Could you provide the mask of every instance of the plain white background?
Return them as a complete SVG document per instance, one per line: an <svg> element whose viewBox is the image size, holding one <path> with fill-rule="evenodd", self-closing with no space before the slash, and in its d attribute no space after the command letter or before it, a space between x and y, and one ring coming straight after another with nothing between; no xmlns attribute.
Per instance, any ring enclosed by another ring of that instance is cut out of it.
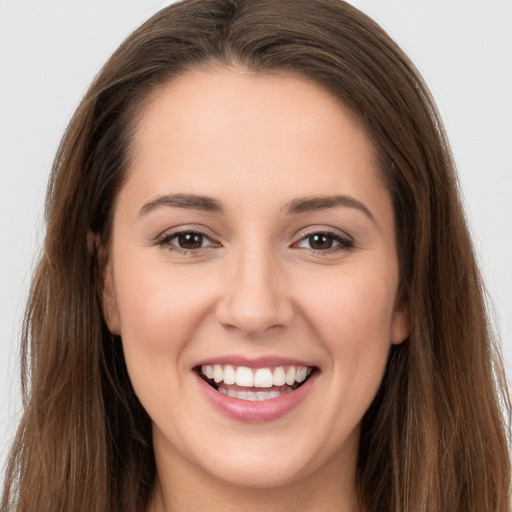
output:
<svg viewBox="0 0 512 512"><path fill-rule="evenodd" d="M22 314L32 271L44 232L42 217L46 182L56 148L67 123L92 78L124 37L159 8L169 3L152 0L90 0L83 2L64 0L0 0L0 363L0 468L3 462L21 410L18 379L18 344ZM512 0L363 0L351 0L355 5L379 22L409 54L429 84L444 119L460 174L461 185L476 249L487 285L495 306L497 327L501 333L509 379L512 372L512 93Z"/></svg>

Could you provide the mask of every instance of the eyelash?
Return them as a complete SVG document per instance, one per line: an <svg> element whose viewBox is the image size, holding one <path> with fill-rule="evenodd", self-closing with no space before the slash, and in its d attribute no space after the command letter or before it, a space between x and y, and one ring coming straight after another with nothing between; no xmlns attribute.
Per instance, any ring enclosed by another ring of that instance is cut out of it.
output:
<svg viewBox="0 0 512 512"><path fill-rule="evenodd" d="M157 239L157 245L168 248L169 252L175 252L182 255L195 254L202 250L212 247L217 247L221 244L214 241L206 234L196 230L183 230L167 234L162 236ZM294 243L291 247L296 247L302 242L315 236L322 236L331 240L332 243L338 244L324 249L320 249L308 248L315 254L324 255L334 253L340 251L351 251L354 247L354 243L351 239L345 238L337 233L327 230L320 230L318 231L313 231L304 235L299 241ZM186 236L190 235L202 238L202 242L207 239L210 243L207 245L194 248L185 248L171 242L172 240L181 236Z"/></svg>

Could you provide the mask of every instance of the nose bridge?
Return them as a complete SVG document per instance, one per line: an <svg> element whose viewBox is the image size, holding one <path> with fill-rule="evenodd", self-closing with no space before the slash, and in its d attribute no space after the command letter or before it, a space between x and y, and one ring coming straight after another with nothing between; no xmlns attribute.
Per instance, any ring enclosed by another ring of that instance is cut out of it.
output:
<svg viewBox="0 0 512 512"><path fill-rule="evenodd" d="M268 244L254 243L245 243L239 247L231 262L228 280L226 284L224 296L218 312L219 321L226 326L235 327L247 335L255 335L262 334L270 328L288 324L293 316L293 309L286 285L283 270L275 251L270 248Z"/></svg>

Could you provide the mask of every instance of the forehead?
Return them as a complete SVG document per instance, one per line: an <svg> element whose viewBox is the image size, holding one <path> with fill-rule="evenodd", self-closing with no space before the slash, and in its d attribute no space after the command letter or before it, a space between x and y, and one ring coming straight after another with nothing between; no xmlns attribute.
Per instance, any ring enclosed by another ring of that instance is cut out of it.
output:
<svg viewBox="0 0 512 512"><path fill-rule="evenodd" d="M271 114L270 119L273 123L283 120L282 114L285 121L300 121L294 128L309 128L313 122L324 124L339 124L343 117L351 124L351 130L358 130L363 136L367 135L358 117L344 105L340 99L316 82L298 73L285 72L259 73L240 67L210 67L186 72L153 90L145 102L136 124L136 131L147 128L149 124L160 122L172 112L174 117L202 115L202 125L194 124L194 135L198 135L197 128L206 127L206 116L210 117L210 126L219 127L219 123L237 122L241 128L248 129L253 127L257 130L259 126L255 124L264 112ZM182 123L181 129L188 127Z"/></svg>
<svg viewBox="0 0 512 512"><path fill-rule="evenodd" d="M139 116L131 149L132 154L129 181L137 180L139 191L146 190L146 195L171 191L157 190L158 186L206 195L220 196L239 186L235 193L239 195L250 185L252 196L268 194L268 190L279 191L288 197L330 193L343 187L349 193L351 188L369 189L382 186L372 143L364 127L339 99L317 84L303 77L284 73L258 74L239 68L219 68L188 72L152 92Z"/></svg>

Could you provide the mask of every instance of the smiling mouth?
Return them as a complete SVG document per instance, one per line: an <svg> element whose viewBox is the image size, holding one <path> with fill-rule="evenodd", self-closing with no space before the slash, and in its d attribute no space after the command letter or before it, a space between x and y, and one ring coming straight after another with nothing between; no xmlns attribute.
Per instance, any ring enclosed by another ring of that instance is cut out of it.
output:
<svg viewBox="0 0 512 512"><path fill-rule="evenodd" d="M273 399L293 391L303 385L309 378L316 368L306 366L294 365L280 366L271 368L267 367L254 369L244 366L215 364L213 365L202 365L196 369L199 376L208 384L220 393L235 398L248 401L263 401Z"/></svg>

